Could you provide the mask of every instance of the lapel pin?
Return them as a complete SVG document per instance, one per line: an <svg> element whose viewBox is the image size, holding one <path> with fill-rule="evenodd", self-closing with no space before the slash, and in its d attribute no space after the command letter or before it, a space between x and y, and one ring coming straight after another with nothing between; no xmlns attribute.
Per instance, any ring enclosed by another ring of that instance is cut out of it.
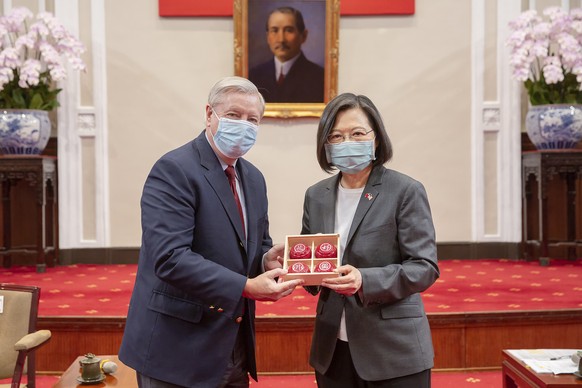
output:
<svg viewBox="0 0 582 388"><path fill-rule="evenodd" d="M365 198L369 200L369 201L373 199L373 198L372 194L368 193L366 193L365 196Z"/></svg>

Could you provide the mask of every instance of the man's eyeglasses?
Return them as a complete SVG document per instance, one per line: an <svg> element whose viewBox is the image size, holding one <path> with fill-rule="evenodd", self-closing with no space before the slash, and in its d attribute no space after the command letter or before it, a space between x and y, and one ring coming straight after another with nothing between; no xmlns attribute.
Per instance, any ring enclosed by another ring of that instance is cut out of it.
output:
<svg viewBox="0 0 582 388"><path fill-rule="evenodd" d="M331 132L327 137L327 142L331 144L338 144L348 140L355 141L361 141L370 140L370 136L367 135L373 131L373 129L367 130L360 128L352 130L351 134L345 135L338 131Z"/></svg>

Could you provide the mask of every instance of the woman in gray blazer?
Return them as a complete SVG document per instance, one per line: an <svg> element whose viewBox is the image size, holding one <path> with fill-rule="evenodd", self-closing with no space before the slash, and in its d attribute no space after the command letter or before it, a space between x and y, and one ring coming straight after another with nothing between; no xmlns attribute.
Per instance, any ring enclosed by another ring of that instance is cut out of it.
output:
<svg viewBox="0 0 582 388"><path fill-rule="evenodd" d="M339 233L342 265L336 269L342 276L324 279L320 287L307 287L308 291L319 296L309 364L315 368L318 387L413 387L417 388L430 387L430 376L434 355L429 325L420 294L432 285L439 276L434 228L426 192L422 184L414 179L382 166L392 158L392 146L377 108L367 96L344 93L329 102L323 112L317 132L317 158L322 169L330 174L339 168L339 173L312 186L306 191L301 234Z"/></svg>

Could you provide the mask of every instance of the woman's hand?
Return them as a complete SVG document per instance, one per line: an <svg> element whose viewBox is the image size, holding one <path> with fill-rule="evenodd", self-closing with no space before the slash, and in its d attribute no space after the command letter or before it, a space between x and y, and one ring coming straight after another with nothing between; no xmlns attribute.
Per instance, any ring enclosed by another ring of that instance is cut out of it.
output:
<svg viewBox="0 0 582 388"><path fill-rule="evenodd" d="M362 287L362 277L360 271L356 268L350 265L344 265L339 267L334 271L340 274L341 276L330 278L323 278L321 286L329 288L340 294L349 296L355 294Z"/></svg>

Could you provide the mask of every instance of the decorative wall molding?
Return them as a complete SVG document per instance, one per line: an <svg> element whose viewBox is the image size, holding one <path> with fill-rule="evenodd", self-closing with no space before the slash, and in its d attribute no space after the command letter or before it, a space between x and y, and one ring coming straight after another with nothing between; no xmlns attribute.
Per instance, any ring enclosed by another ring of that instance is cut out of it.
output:
<svg viewBox="0 0 582 388"><path fill-rule="evenodd" d="M494 107L486 108L486 107L482 109L482 125L484 129L489 131L493 130L495 131L499 131L501 123L501 116L499 107Z"/></svg>
<svg viewBox="0 0 582 388"><path fill-rule="evenodd" d="M59 97L60 107L57 112L58 116L59 201L59 240L61 248L104 247L109 245L109 191L107 126L105 26L105 16L104 1L91 1L90 6L91 29L89 33L90 42L85 42L92 54L86 57L93 59L90 65L93 90L88 91L92 94L93 106L81 106L81 88L80 75L70 71ZM55 15L74 35L79 36L80 0L54 0ZM85 160L92 160L90 168L94 172L92 185L83 188L84 175L83 164ZM95 207L89 214L85 214L84 195L92 197ZM89 239L85 238L84 227L87 223L93 222L94 238ZM83 147L81 142L88 139L92 141L92 147ZM91 155L83 155L83 152L91 152Z"/></svg>
<svg viewBox="0 0 582 388"><path fill-rule="evenodd" d="M77 125L78 131L80 136L85 137L95 137L96 131L96 118L94 113L79 113L77 117Z"/></svg>
<svg viewBox="0 0 582 388"><path fill-rule="evenodd" d="M497 0L495 20L496 24L496 84L497 96L496 100L485 100L484 87L486 25L490 21L486 20L486 0L472 0L472 134L472 241L497 241L516 242L521 240L521 195L520 172L521 159L520 136L520 116L519 85L511 79L507 50L504 45L508 35L507 23L521 12L519 2ZM489 175L496 177L496 225L494 233L485 233L485 216L487 183L485 179L487 168L496 168L496 172ZM485 136L487 132L496 133L496 167L485 166Z"/></svg>

